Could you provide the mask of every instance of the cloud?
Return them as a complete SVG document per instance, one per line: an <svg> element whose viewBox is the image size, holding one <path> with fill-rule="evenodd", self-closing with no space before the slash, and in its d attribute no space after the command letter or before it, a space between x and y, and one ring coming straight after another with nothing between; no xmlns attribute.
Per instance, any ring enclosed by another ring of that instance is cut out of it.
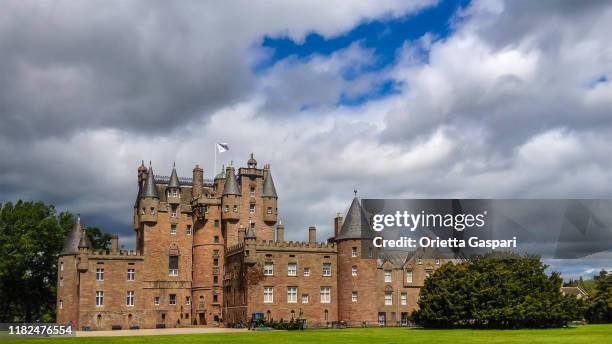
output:
<svg viewBox="0 0 612 344"><path fill-rule="evenodd" d="M305 239L307 225L318 225L320 240L332 234L332 218L337 211L346 211L355 187L362 197L472 197L481 198L612 197L611 127L609 109L612 102L612 57L606 34L611 19L610 4L484 2L476 1L457 16L453 32L442 40L431 33L399 50L396 64L382 70L367 71L346 77L347 70L366 66L377 57L357 42L328 56L282 60L260 74L250 67L267 52L258 47L264 36L288 36L299 42L310 31L333 37L364 21L416 12L431 2L379 1L340 2L330 6L328 1L289 2L279 1L260 5L226 2L132 2L112 5L100 2L46 3L8 2L0 13L0 117L0 199L42 199L83 214L84 220L125 236L131 235L131 213L136 190L136 169L141 159L152 160L156 173L168 174L174 160L181 176L190 176L195 163L202 165L208 178L213 175L213 143L226 140L233 149L219 157L219 162L243 164L251 151L261 164L270 161L280 199L279 207L288 240ZM398 84L397 92L353 107L337 103L341 95L360 95L390 78Z"/></svg>

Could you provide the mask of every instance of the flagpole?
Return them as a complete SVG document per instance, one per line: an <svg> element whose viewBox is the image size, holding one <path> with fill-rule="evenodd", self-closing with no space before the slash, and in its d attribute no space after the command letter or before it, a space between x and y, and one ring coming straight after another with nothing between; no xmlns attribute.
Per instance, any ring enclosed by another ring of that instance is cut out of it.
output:
<svg viewBox="0 0 612 344"><path fill-rule="evenodd" d="M216 142L214 145L214 167L213 178L215 178L217 173L216 172L217 155L217 151Z"/></svg>

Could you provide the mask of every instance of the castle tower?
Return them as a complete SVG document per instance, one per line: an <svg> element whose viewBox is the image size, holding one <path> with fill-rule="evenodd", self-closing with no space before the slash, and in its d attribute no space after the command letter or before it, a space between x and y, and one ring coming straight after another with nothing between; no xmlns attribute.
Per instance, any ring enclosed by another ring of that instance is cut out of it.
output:
<svg viewBox="0 0 612 344"><path fill-rule="evenodd" d="M146 223L153 224L157 222L157 213L159 205L159 197L152 168L152 166L149 166L146 179L141 193L139 199L139 220Z"/></svg>
<svg viewBox="0 0 612 344"><path fill-rule="evenodd" d="M173 163L173 168L170 177L166 191L166 195L167 201L170 205L174 206L180 203L180 185L178 177L175 166Z"/></svg>
<svg viewBox="0 0 612 344"><path fill-rule="evenodd" d="M338 292L338 316L340 321L344 321L350 324L357 325L364 321L373 322L377 321L377 314L372 305L376 303L376 279L377 275L376 256L372 242L374 234L360 204L359 198L355 195L338 235L335 239L338 247L338 290L343 292ZM356 276L352 273L356 268ZM358 301L353 301L355 297Z"/></svg>
<svg viewBox="0 0 612 344"><path fill-rule="evenodd" d="M71 230L60 254L58 262L57 305L57 323L62 324L70 323L78 329L79 309L80 270L87 266L83 264L87 259L87 251L89 244L80 223L80 218L78 218Z"/></svg>
<svg viewBox="0 0 612 344"><path fill-rule="evenodd" d="M275 187L274 182L270 170L269 165L264 166L264 176L262 196L263 198L263 218L266 223L273 225L277 222L278 213L277 202L278 198Z"/></svg>
<svg viewBox="0 0 612 344"><path fill-rule="evenodd" d="M226 169L226 174L222 196L221 205L221 217L223 224L223 235L227 246L232 246L238 244L238 231L240 216L240 210L241 196L240 187L238 184L233 166L228 166Z"/></svg>

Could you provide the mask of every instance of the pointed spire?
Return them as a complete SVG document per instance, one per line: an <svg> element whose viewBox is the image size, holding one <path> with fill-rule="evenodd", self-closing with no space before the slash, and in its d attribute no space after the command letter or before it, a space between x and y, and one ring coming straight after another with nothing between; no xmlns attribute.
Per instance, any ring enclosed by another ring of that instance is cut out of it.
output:
<svg viewBox="0 0 612 344"><path fill-rule="evenodd" d="M264 179L262 196L265 197L271 197L278 198L275 188L272 176L270 171L269 170Z"/></svg>
<svg viewBox="0 0 612 344"><path fill-rule="evenodd" d="M159 198L155 182L154 175L151 164L151 162L149 168L147 175L147 176L141 197L148 197Z"/></svg>
<svg viewBox="0 0 612 344"><path fill-rule="evenodd" d="M341 240L344 239L374 239L374 234L362 209L359 199L355 193L355 196L348 211L344 222L340 231L337 239Z"/></svg>
<svg viewBox="0 0 612 344"><path fill-rule="evenodd" d="M180 188L180 185L177 173L175 167L175 163L173 163L173 167L169 181L168 186L168 188Z"/></svg>
<svg viewBox="0 0 612 344"><path fill-rule="evenodd" d="M226 180L224 186L223 195L241 195L239 187L236 178L233 167L227 167L226 172Z"/></svg>
<svg viewBox="0 0 612 344"><path fill-rule="evenodd" d="M78 216L76 221L67 238L60 254L65 255L78 254L78 250L79 244L82 234L81 235L82 230L80 222L80 216Z"/></svg>
<svg viewBox="0 0 612 344"><path fill-rule="evenodd" d="M79 249L83 248L87 248L87 249L91 248L91 245L88 238L85 230L83 228L81 231L81 235L78 246Z"/></svg>

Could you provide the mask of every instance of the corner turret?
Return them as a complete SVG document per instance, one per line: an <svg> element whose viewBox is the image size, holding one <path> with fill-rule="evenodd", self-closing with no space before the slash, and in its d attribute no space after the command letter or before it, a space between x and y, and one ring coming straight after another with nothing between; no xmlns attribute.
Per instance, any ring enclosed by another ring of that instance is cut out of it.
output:
<svg viewBox="0 0 612 344"><path fill-rule="evenodd" d="M166 191L167 195L167 202L171 204L179 204L181 199L180 194L180 183L178 177L175 166L174 162L172 170Z"/></svg>
<svg viewBox="0 0 612 344"><path fill-rule="evenodd" d="M154 223L157 222L157 214L159 206L159 197L155 181L154 173L151 165L150 165L147 173L147 177L141 194L139 199L138 206L139 219L142 222Z"/></svg>
<svg viewBox="0 0 612 344"><path fill-rule="evenodd" d="M233 166L228 166L226 169L226 174L224 186L222 196L222 219L225 221L229 220L234 221L238 221L240 217L240 199L241 197L240 188L238 184Z"/></svg>
<svg viewBox="0 0 612 344"><path fill-rule="evenodd" d="M266 223L271 224L276 223L278 216L278 211L277 204L278 198L275 187L274 182L270 171L270 167L267 163L264 168L264 177L262 194L263 200L263 204L264 210L263 219Z"/></svg>

